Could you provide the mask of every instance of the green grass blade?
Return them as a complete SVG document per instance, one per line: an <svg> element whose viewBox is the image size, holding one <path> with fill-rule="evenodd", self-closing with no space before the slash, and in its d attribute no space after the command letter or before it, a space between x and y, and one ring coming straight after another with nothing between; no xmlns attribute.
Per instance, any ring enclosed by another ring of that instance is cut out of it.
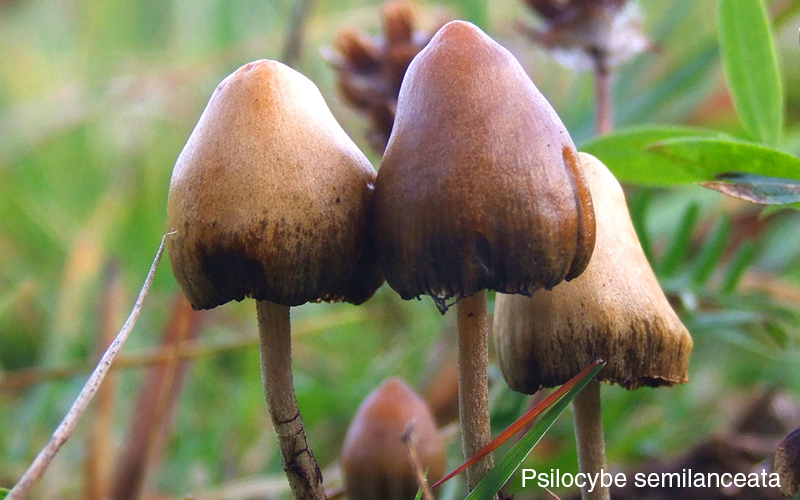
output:
<svg viewBox="0 0 800 500"><path fill-rule="evenodd" d="M774 147L779 143L783 120L783 98L776 54L766 11L761 0L719 0L717 14L719 44L726 77L737 113L746 131L754 138Z"/></svg>
<svg viewBox="0 0 800 500"><path fill-rule="evenodd" d="M0 488L0 500L4 499L9 492L11 490L3 489L5 488Z"/></svg>
<svg viewBox="0 0 800 500"><path fill-rule="evenodd" d="M691 112L703 98L711 92L712 87L709 83L713 81L712 73L718 58L718 49L716 41L709 38L693 51L682 56L676 65L672 66L661 80L651 85L647 85L642 91L626 91L620 88L615 94L615 101L619 106L615 114L620 125L631 125L657 121L682 122L687 114Z"/></svg>
<svg viewBox="0 0 800 500"><path fill-rule="evenodd" d="M497 464L466 498L466 500L491 500L518 469L535 446L579 392L594 378L604 365L599 365L591 371L545 413L537 423Z"/></svg>
<svg viewBox="0 0 800 500"><path fill-rule="evenodd" d="M744 274L753 263L756 257L756 250L755 245L751 242L747 242L740 247L734 255L724 277L721 288L722 293L728 294L735 291Z"/></svg>
<svg viewBox="0 0 800 500"><path fill-rule="evenodd" d="M676 273L681 263L685 261L689 251L692 237L699 215L699 206L693 203L687 207L682 217L678 230L669 247L664 257L658 266L658 274L662 276L671 276Z"/></svg>
<svg viewBox="0 0 800 500"><path fill-rule="evenodd" d="M778 178L800 180L800 159L792 155L767 147L752 143L714 138L693 137L669 139L650 145L647 149L674 163L676 167L681 167L698 181L715 181L720 174L746 173Z"/></svg>
<svg viewBox="0 0 800 500"><path fill-rule="evenodd" d="M729 217L725 215L717 222L704 242L698 254L692 273L692 282L696 285L703 285L707 282L718 262L722 259L724 251L729 239L731 228L731 222Z"/></svg>
<svg viewBox="0 0 800 500"><path fill-rule="evenodd" d="M423 491L421 487L419 487L415 497L415 500L420 500L422 499ZM430 469L426 468L423 474L426 479L427 479L429 470Z"/></svg>
<svg viewBox="0 0 800 500"><path fill-rule="evenodd" d="M700 137L721 138L722 133L698 128L670 126L648 126L621 129L611 134L593 140L581 146L581 150L597 157L610 169L620 182L640 185L667 186L704 180L689 172L684 166L647 149L652 144L671 139Z"/></svg>

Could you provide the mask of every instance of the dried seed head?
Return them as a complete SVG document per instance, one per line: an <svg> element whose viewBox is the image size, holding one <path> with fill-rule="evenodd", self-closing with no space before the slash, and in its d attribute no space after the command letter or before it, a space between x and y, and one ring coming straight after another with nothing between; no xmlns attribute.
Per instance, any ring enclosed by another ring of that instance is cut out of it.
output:
<svg viewBox="0 0 800 500"><path fill-rule="evenodd" d="M427 480L432 484L444 475L446 463L444 443L437 431L431 412L423 400L398 378L393 378L386 381L368 396L359 409L347 433L340 461L348 497L354 500L412 500L418 487L402 436L413 423L412 439L422 466L428 470Z"/></svg>
<svg viewBox="0 0 800 500"><path fill-rule="evenodd" d="M392 129L397 102L397 96L405 73L412 59L429 41L433 34L417 29L416 15L410 5L404 1L392 1L383 5L383 37L369 37L356 31L346 30L339 33L333 44L338 55L329 56L331 64L337 72L339 90L347 103L368 116L370 121L369 140L376 151L383 152Z"/></svg>
<svg viewBox="0 0 800 500"><path fill-rule="evenodd" d="M603 69L620 65L636 55L651 48L651 43L642 32L642 16L636 5L625 0L525 0L526 4L538 13L544 24L544 29L526 28L526 32L538 43L546 48L553 50L557 58L568 66L591 68L599 63Z"/></svg>
<svg viewBox="0 0 800 500"><path fill-rule="evenodd" d="M247 297L292 306L315 300L340 300L360 303L370 297L382 281L368 243L368 205L372 195L375 172L370 163L336 122L315 85L301 74L278 62L262 60L246 64L224 80L216 89L176 163L169 190L168 217L170 259L177 280L195 309L206 309Z"/></svg>
<svg viewBox="0 0 800 500"><path fill-rule="evenodd" d="M621 186L604 165L592 156L581 153L581 159L594 202L597 225L596 247L586 271L574 281L562 284L550 291L541 291L530 298L498 295L495 309L494 330L499 362L503 374L511 389L531 394L541 387L561 385L597 359L603 359L608 363L598 376L599 380L614 382L630 389L642 386L660 386L686 382L692 339L668 302L643 252L632 225Z"/></svg>
<svg viewBox="0 0 800 500"><path fill-rule="evenodd" d="M455 21L444 26L410 66L400 92L396 121L376 182L373 225L380 262L389 283L405 300L424 294L432 295L443 309L445 299L466 297L486 288L508 293L530 294L540 288L551 288L565 279L575 278L586 268L594 243L594 214L574 145L559 117L524 72L514 56L470 23Z"/></svg>
<svg viewBox="0 0 800 500"><path fill-rule="evenodd" d="M779 475L780 489L782 495L786 498L795 498L800 490L800 428L793 431L789 434L779 443L774 460L773 470Z"/></svg>

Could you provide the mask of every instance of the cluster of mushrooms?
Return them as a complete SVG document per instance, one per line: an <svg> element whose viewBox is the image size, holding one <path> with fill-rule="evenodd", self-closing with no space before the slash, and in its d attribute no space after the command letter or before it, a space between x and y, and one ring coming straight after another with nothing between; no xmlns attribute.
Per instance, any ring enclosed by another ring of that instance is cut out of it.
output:
<svg viewBox="0 0 800 500"><path fill-rule="evenodd" d="M562 122L511 53L470 23L455 21L443 26L411 63L402 81L393 128L378 173L337 122L313 82L279 62L261 60L243 66L219 84L177 161L170 184L168 208L169 254L175 276L194 309L206 309L247 297L256 299L265 395L291 488L297 499L325 499L321 474L306 439L292 383L289 307L312 301L343 301L359 304L369 299L384 280L406 300L429 294L443 313L456 303L458 324L460 416L464 454L469 458L489 441L487 289L497 291L494 332L500 366L510 388L527 393L561 384L597 359L607 362L598 379L631 388L685 383L692 341L659 287L638 242L620 186L606 167L593 157L578 152ZM576 399L575 411L582 472L605 468L598 384ZM468 488L472 489L492 468L491 454L467 471ZM397 381L382 389L402 396L408 391ZM360 496L350 484L352 498L370 498L370 492ZM444 464L428 464L440 475Z"/></svg>

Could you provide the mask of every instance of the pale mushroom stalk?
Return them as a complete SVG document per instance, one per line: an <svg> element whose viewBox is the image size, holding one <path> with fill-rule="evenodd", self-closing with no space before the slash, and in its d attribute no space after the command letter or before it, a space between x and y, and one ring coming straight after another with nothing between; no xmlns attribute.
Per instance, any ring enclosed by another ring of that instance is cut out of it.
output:
<svg viewBox="0 0 800 500"><path fill-rule="evenodd" d="M604 435L601 414L600 383L596 380L592 380L576 397L573 402L574 423L578 455L579 471L587 476L599 477L601 470L607 472ZM604 486L599 480L590 493L588 484L581 489L582 500L610 500L609 488Z"/></svg>
<svg viewBox="0 0 800 500"><path fill-rule="evenodd" d="M315 499L326 498L323 489L322 474L308 445L306 435L297 402L293 382L291 352L290 307L263 300L256 301L260 344L262 381L268 410L277 437L283 464L294 497L298 499Z"/></svg>
<svg viewBox="0 0 800 500"><path fill-rule="evenodd" d="M491 440L490 415L488 397L488 334L487 291L483 290L462 299L457 302L459 388L459 405L462 446L466 458L473 456ZM489 454L466 471L468 487L470 491L483 479L494 466L493 455Z"/></svg>

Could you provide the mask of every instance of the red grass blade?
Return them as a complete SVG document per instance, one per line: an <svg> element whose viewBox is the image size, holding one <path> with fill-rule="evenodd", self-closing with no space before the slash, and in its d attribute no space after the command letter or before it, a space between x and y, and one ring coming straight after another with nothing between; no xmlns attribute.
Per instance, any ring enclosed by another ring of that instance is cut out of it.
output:
<svg viewBox="0 0 800 500"><path fill-rule="evenodd" d="M534 419L546 410L568 392L591 371L600 364L604 364L604 361L597 360L563 385L538 404L529 410L502 432L494 439L478 452L467 460L460 466L432 485L431 488L436 488L462 472L489 453L495 450Z"/></svg>

